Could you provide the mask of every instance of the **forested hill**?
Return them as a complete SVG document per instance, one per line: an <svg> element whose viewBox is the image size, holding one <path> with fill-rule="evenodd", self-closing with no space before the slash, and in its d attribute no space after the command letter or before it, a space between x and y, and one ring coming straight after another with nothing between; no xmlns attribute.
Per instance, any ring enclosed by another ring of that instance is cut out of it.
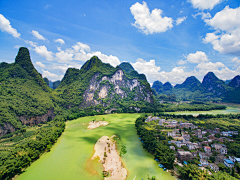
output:
<svg viewBox="0 0 240 180"><path fill-rule="evenodd" d="M56 90L59 92L59 96L64 100L64 105L68 108L79 108L85 109L85 113L89 110L95 113L109 113L113 111L118 112L135 112L150 111L151 107L148 108L149 104L153 104L153 98L152 91L149 84L146 79L145 75L139 74L134 70L130 71L124 70L119 66L115 68L109 64L103 63L98 57L94 56L83 65L80 70L73 68L69 68L66 72L62 81L59 86Z"/></svg>
<svg viewBox="0 0 240 180"><path fill-rule="evenodd" d="M240 91L240 76L235 77L226 84L223 80L219 79L213 72L208 72L204 77L202 83L195 77L193 76L187 78L182 84L178 84L173 87L172 89L170 88L164 90L163 85L157 81L154 82L152 88L158 100L161 100L162 95L166 95L170 96L175 95L177 100L199 100L204 101L206 100L230 102L236 103L240 103L240 97L236 97L236 96Z"/></svg>
<svg viewBox="0 0 240 180"><path fill-rule="evenodd" d="M27 125L33 125L48 121L52 119L61 120L70 119L81 116L117 112L153 112L156 107L154 102L151 88L144 75L135 71L129 63L125 63L120 66L114 67L109 64L103 63L98 57L94 56L83 65L81 69L69 68L66 72L64 77L61 82L51 82L46 78L42 78L41 74L37 72L32 63L29 52L27 48L21 47L17 55L14 63L10 64L2 62L0 65L0 136L20 129Z"/></svg>
<svg viewBox="0 0 240 180"><path fill-rule="evenodd" d="M29 52L27 48L19 48L19 50L14 63L10 64L4 63L4 62L0 64L0 129L0 136L6 134L6 133L16 131L14 130L19 129L24 125L36 124L45 121L54 117L53 110L54 112L54 104L51 97L51 90L43 80L40 74L36 70L33 65L31 61Z"/></svg>

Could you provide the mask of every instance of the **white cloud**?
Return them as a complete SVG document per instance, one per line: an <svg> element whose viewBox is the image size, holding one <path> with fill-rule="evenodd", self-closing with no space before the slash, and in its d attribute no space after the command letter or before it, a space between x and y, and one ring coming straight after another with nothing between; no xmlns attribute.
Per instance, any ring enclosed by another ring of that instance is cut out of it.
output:
<svg viewBox="0 0 240 180"><path fill-rule="evenodd" d="M38 43L32 41L24 40L25 42L26 43L33 47L36 47Z"/></svg>
<svg viewBox="0 0 240 180"><path fill-rule="evenodd" d="M36 62L36 65L42 68L45 68L45 65L41 62Z"/></svg>
<svg viewBox="0 0 240 180"><path fill-rule="evenodd" d="M35 36L37 39L42 40L47 40L40 34L38 33L40 32L33 30L31 31L33 32L31 32L33 36Z"/></svg>
<svg viewBox="0 0 240 180"><path fill-rule="evenodd" d="M134 69L140 73L146 74L145 75L149 78L147 79L151 82L153 82L155 78L157 78L158 75L161 68L155 65L155 60L151 60L148 62L140 58L138 58L135 63L131 63L131 64L134 68Z"/></svg>
<svg viewBox="0 0 240 180"><path fill-rule="evenodd" d="M180 60L176 63L179 65L183 65L187 63L187 61L181 60Z"/></svg>
<svg viewBox="0 0 240 180"><path fill-rule="evenodd" d="M46 47L47 46L35 46L34 51L40 55L41 56L45 57L46 59L47 60L52 61L54 59L53 54L53 52L52 51L48 51Z"/></svg>
<svg viewBox="0 0 240 180"><path fill-rule="evenodd" d="M186 20L187 17L179 17L181 18L177 18L176 23L176 25L178 25L182 23L182 22Z"/></svg>
<svg viewBox="0 0 240 180"><path fill-rule="evenodd" d="M86 44L84 44L80 42L78 42L70 48L63 50L59 47L58 48L57 47L58 51L57 53L53 53L52 51L48 51L46 46L37 46L39 45L35 42L30 41L26 40L25 42L34 48L33 50L38 54L46 58L46 60L53 61L51 60L55 60L59 62L60 63L68 63L66 64L72 63L73 60L78 61L86 61L90 59L91 57L95 55L99 57L102 61L102 62L111 64L112 66L116 66L120 64L120 61L116 56L110 55L109 56L104 54L99 51L91 51L90 47Z"/></svg>
<svg viewBox="0 0 240 180"><path fill-rule="evenodd" d="M60 48L57 49L60 51L55 54L56 59L60 62L67 62L73 60L73 56L74 54L67 51L60 50L62 49Z"/></svg>
<svg viewBox="0 0 240 180"><path fill-rule="evenodd" d="M54 42L57 42L61 44L61 45L66 43L65 42L64 40L59 38L59 39L54 40Z"/></svg>
<svg viewBox="0 0 240 180"><path fill-rule="evenodd" d="M228 7L230 6L226 6L223 10L217 13L216 14L212 19L205 19L204 21L210 26L214 29L217 30L213 33L207 33L205 38L203 38L203 42L212 44L214 50L227 54L240 55L240 20L239 22L240 16L240 7L233 9Z"/></svg>
<svg viewBox="0 0 240 180"><path fill-rule="evenodd" d="M195 19L197 16L201 16L202 21L203 20L208 19L213 17L211 15L208 11L207 13L203 12L200 12L194 15L192 15Z"/></svg>
<svg viewBox="0 0 240 180"><path fill-rule="evenodd" d="M239 22L240 14L240 7L239 7L235 9L229 8L229 6L226 6L223 10L215 14L215 16L211 19L205 21L208 25L212 26L214 29L219 30L225 31L229 33L236 29L239 29L240 27L240 20Z"/></svg>
<svg viewBox="0 0 240 180"><path fill-rule="evenodd" d="M215 62L217 63L210 62L206 62L202 61L196 66L194 70L190 71L186 71L186 67L182 66L180 66L172 68L172 70L168 72L164 71L160 71L161 69L160 67L155 65L155 60L146 61L140 58L138 59L137 59L135 63L131 63L134 68L135 69L140 73L144 73L148 79L149 83L153 83L154 81L158 80L164 83L168 81L172 84L179 84L183 83L186 78L191 76L195 76L200 80L210 71L214 72L219 78L224 80L233 78L235 76L239 74L240 74L240 67L239 67L235 70L231 70L225 66L222 62ZM185 63L186 61L181 60ZM235 60L239 60L237 59L235 58Z"/></svg>
<svg viewBox="0 0 240 180"><path fill-rule="evenodd" d="M198 51L195 53L191 53L186 57L188 62L191 63L199 63L203 62L208 61L208 58L206 54L204 53L206 52Z"/></svg>
<svg viewBox="0 0 240 180"><path fill-rule="evenodd" d="M45 77L46 77L50 80L56 81L57 80L62 79L63 75L58 75L50 72L46 70L46 71L42 69L42 73L43 71L42 76Z"/></svg>
<svg viewBox="0 0 240 180"><path fill-rule="evenodd" d="M102 62L111 64L112 66L116 66L120 64L120 61L116 56L110 55L109 56L104 54L99 51L91 51L90 47L86 44L80 43L82 42L77 42L76 44L72 46L72 48L67 49L64 51L59 48L58 49L59 52L55 55L57 60L62 63L68 63L73 60L81 61L85 61L89 60L93 55L98 56L98 58L102 60Z"/></svg>
<svg viewBox="0 0 240 180"><path fill-rule="evenodd" d="M75 52L80 52L84 54L86 54L85 51L88 52L90 52L90 47L86 44L80 43L82 42L78 42L73 46L71 47L73 48Z"/></svg>
<svg viewBox="0 0 240 180"><path fill-rule="evenodd" d="M38 43L26 40L25 39L25 43L30 44L28 45L32 46L34 51L41 56L46 58L46 60L50 61L54 60L54 53L52 51L48 51L46 46L42 45L44 46L38 46Z"/></svg>
<svg viewBox="0 0 240 180"><path fill-rule="evenodd" d="M91 54L91 57L95 55L96 56L100 59L105 63L108 63L115 67L120 64L120 59L119 61L118 57L110 55L111 56L108 56L104 54L103 54L99 51L97 51L89 54Z"/></svg>
<svg viewBox="0 0 240 180"><path fill-rule="evenodd" d="M222 67L222 68L226 66L221 62L211 63L213 62L209 62L205 63L203 62L199 64L196 66L196 67L203 70L209 70L210 71L215 70Z"/></svg>
<svg viewBox="0 0 240 180"><path fill-rule="evenodd" d="M230 61L237 64L240 64L240 59L237 58L239 57L235 57Z"/></svg>
<svg viewBox="0 0 240 180"><path fill-rule="evenodd" d="M1 13L0 16L0 28L2 32L6 32L12 35L17 38L20 37L21 34L17 32L17 30L13 28L12 27L9 20L5 18Z"/></svg>
<svg viewBox="0 0 240 180"><path fill-rule="evenodd" d="M69 68L75 68L80 69L81 67L81 65L76 63L72 63L70 64L59 64L61 65L57 64L53 65L52 68L52 69L57 70L59 70L60 75L61 74L65 74L66 70Z"/></svg>
<svg viewBox="0 0 240 180"><path fill-rule="evenodd" d="M223 0L188 0L188 2L190 2L193 6L195 8L202 10L209 9L209 10L213 9L213 7L221 2Z"/></svg>
<svg viewBox="0 0 240 180"><path fill-rule="evenodd" d="M137 2L133 5L130 8L130 10L133 16L134 16L135 22L133 25L145 34L149 34L165 32L173 27L173 21L171 17L162 17L162 15L163 11L160 9L154 9L150 14L150 11L148 7L146 2L143 1L143 4L141 4L138 2Z"/></svg>

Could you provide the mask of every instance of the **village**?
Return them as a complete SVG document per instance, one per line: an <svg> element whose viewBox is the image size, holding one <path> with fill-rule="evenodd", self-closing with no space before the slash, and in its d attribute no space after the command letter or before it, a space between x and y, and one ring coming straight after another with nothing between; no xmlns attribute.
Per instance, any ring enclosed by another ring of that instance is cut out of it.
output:
<svg viewBox="0 0 240 180"><path fill-rule="evenodd" d="M238 136L238 131L220 131L220 127L215 127L215 129L207 129L201 128L191 123L183 121L171 119L162 119L158 117L153 117L149 116L145 121L146 122L156 121L161 128L162 132L167 133L168 142L170 149L174 150L176 158L174 163L182 167L188 164L197 164L201 170L208 170L209 174L219 171L219 167L234 168L236 164L240 164L240 158L228 155L228 151L227 147L224 143L225 141L232 142L235 140L231 137Z"/></svg>

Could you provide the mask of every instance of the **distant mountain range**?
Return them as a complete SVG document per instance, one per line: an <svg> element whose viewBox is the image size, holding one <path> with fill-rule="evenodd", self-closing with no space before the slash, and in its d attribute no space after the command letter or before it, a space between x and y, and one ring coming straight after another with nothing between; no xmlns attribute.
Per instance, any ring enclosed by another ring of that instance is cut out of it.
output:
<svg viewBox="0 0 240 180"><path fill-rule="evenodd" d="M201 82L194 76L189 77L181 84L176 84L173 88L168 81L164 84L159 81L155 81L152 86L153 93L157 97L164 94L167 95L176 95L176 98L180 100L204 100L221 101L237 103L240 103L240 97L235 95L240 92L240 76L238 75L231 80L228 81L228 83L224 82L224 81L219 79L213 72L208 72L204 77L202 82Z"/></svg>

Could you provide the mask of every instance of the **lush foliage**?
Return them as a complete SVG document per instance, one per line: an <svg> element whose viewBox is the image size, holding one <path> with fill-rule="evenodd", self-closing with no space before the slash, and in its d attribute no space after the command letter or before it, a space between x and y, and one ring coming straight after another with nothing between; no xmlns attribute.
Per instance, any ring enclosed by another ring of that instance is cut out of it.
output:
<svg viewBox="0 0 240 180"><path fill-rule="evenodd" d="M237 180L237 178L231 176L227 173L220 171L211 175L209 174L207 170L203 170L199 169L196 165L189 164L191 165L184 165L183 167L177 166L178 170L178 172L183 180Z"/></svg>
<svg viewBox="0 0 240 180"><path fill-rule="evenodd" d="M137 132L143 143L143 147L146 149L155 156L155 158L159 160L161 164L163 164L166 168L170 169L173 168L173 163L175 158L174 153L174 151L170 149L166 140L166 136L161 133L161 131L155 129L149 129L147 123L145 123L145 120L147 116L141 116L136 120L135 124L137 131Z"/></svg>
<svg viewBox="0 0 240 180"><path fill-rule="evenodd" d="M38 128L31 128L19 131L12 134L12 137L4 138L1 140L0 147L1 148L0 155L0 179L9 179L20 173L35 160L39 158L41 154L45 152L50 150L51 146L56 142L57 138L61 135L64 130L65 126L65 122L50 122L50 123L42 125Z"/></svg>
<svg viewBox="0 0 240 180"><path fill-rule="evenodd" d="M129 72L134 71L134 69L131 64L127 62L124 62L122 63L118 66L122 68L121 69L125 71L127 73L131 73Z"/></svg>
<svg viewBox="0 0 240 180"><path fill-rule="evenodd" d="M54 103L52 100L51 90L43 80L40 74L36 71L31 62L28 50L25 48L20 48L18 55L17 55L15 63L11 64L3 63L0 64L0 117L0 126L7 123L13 125L14 128L19 129L21 128L21 123L19 123L17 116L23 116L21 115L30 116L34 116L46 114L48 110L54 107Z"/></svg>

